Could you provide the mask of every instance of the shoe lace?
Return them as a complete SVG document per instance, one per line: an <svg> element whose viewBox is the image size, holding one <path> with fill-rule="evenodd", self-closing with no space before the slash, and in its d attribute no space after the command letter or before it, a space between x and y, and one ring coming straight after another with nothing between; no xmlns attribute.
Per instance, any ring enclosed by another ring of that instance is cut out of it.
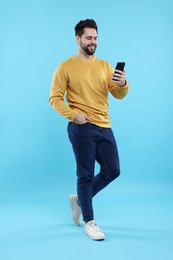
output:
<svg viewBox="0 0 173 260"><path fill-rule="evenodd" d="M98 232L101 232L100 228L98 226L95 222L96 221L92 221L92 223L91 221L89 225L94 231Z"/></svg>

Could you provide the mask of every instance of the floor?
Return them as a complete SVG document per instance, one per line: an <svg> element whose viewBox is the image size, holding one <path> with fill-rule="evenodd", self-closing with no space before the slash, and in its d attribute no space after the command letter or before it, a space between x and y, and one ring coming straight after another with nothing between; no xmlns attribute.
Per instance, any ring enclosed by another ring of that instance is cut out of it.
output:
<svg viewBox="0 0 173 260"><path fill-rule="evenodd" d="M57 259L65 260L70 259L79 259L86 260L91 259L128 260L173 259L173 191L171 185L131 183L119 183L109 187L94 199L95 217L97 222L106 235L106 241L92 241L83 233L83 222L80 228L76 226L72 223L68 197L68 192L74 188L68 184L65 188L61 185L57 190L52 189L48 190L36 191L24 195L22 198L15 194L11 198L7 203L2 204L0 211L0 259L5 260L29 260L48 259L52 260Z"/></svg>

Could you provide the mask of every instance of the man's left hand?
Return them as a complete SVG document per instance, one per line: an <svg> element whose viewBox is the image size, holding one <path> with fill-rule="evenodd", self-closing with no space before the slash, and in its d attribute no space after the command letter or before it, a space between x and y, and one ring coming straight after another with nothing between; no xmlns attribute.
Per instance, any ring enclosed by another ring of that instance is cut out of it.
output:
<svg viewBox="0 0 173 260"><path fill-rule="evenodd" d="M126 80L125 71L117 70L115 70L113 75L112 76L112 81L117 83L120 87L124 86L126 84Z"/></svg>

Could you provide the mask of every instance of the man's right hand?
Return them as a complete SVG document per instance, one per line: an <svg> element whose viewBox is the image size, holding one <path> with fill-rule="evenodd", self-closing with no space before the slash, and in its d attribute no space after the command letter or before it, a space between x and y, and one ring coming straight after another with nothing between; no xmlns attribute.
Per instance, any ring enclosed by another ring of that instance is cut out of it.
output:
<svg viewBox="0 0 173 260"><path fill-rule="evenodd" d="M77 115L74 120L74 123L79 124L84 124L91 121L91 118L88 117L83 114L79 114L81 113L77 114Z"/></svg>

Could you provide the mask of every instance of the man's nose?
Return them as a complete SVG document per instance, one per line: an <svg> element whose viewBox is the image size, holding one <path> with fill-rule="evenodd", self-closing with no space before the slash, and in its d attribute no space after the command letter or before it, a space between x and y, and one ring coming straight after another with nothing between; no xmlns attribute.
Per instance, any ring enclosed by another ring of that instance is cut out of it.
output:
<svg viewBox="0 0 173 260"><path fill-rule="evenodd" d="M96 40L94 39L92 39L91 42L92 44L96 44Z"/></svg>

